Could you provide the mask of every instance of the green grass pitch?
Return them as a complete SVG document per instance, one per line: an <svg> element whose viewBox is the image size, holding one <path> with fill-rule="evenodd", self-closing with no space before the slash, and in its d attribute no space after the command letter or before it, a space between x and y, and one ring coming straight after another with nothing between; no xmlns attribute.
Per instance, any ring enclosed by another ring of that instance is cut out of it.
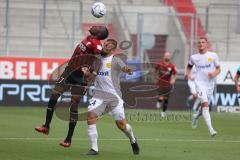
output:
<svg viewBox="0 0 240 160"><path fill-rule="evenodd" d="M94 159L103 160L193 160L238 160L240 156L240 115L228 113L212 113L213 124L218 133L217 137L211 138L208 133L202 118L200 118L198 129L191 129L190 120L186 118L190 113L184 112L173 112L174 115L184 115L179 119L154 119L146 118L145 115L149 115L154 111L144 110L127 110L128 119L133 128L138 140L141 150L140 155L133 155L130 145L124 134L118 130L110 116L106 115L98 121L99 143L100 154L97 156L89 156L85 155L89 149L89 143L87 137L86 126L86 122L79 122L77 126L71 148L61 148L58 144L65 136L67 131L68 123L59 119L55 115L49 136L42 135L34 131L34 127L41 124L45 118L45 108L31 107L0 107L0 159L5 160L90 160ZM140 117L135 116L140 114Z"/></svg>

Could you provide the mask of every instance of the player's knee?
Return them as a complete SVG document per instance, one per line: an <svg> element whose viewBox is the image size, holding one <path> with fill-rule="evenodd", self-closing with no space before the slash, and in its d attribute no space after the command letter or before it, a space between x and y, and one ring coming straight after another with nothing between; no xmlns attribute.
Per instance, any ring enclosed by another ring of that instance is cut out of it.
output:
<svg viewBox="0 0 240 160"><path fill-rule="evenodd" d="M58 98L59 98L61 94L55 91L52 91L50 99L54 100L58 100Z"/></svg>
<svg viewBox="0 0 240 160"><path fill-rule="evenodd" d="M60 86L55 86L52 90L52 94L59 94L59 95L63 94L66 90L64 87Z"/></svg>
<svg viewBox="0 0 240 160"><path fill-rule="evenodd" d="M209 107L208 102L203 102L201 105L201 107Z"/></svg>
<svg viewBox="0 0 240 160"><path fill-rule="evenodd" d="M123 131L126 127L126 123L125 122L120 120L121 121L116 121L116 124L119 129Z"/></svg>
<svg viewBox="0 0 240 160"><path fill-rule="evenodd" d="M97 119L97 115L95 113L91 112L89 112L87 116L87 124L89 125L96 124Z"/></svg>
<svg viewBox="0 0 240 160"><path fill-rule="evenodd" d="M157 99L162 102L164 99L164 98L165 97L161 96Z"/></svg>
<svg viewBox="0 0 240 160"><path fill-rule="evenodd" d="M80 101L80 97L78 96L72 96L71 99L71 103L73 104L77 104L77 106Z"/></svg>

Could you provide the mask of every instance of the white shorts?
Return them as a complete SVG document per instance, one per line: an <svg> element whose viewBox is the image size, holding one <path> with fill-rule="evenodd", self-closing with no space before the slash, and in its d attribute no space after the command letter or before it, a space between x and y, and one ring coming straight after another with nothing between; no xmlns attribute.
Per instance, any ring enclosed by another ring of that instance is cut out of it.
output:
<svg viewBox="0 0 240 160"><path fill-rule="evenodd" d="M207 102L209 103L213 94L214 88L212 87L206 87L203 85L197 85L196 88L198 95L199 99L200 97L201 103Z"/></svg>
<svg viewBox="0 0 240 160"><path fill-rule="evenodd" d="M121 120L125 119L124 107L123 106L124 102L123 101L119 96L117 100L108 99L110 100L103 99L105 100L95 98L94 97L89 100L88 112L92 112L96 114L97 114L98 117L102 116L106 113L109 113L111 117L115 120Z"/></svg>

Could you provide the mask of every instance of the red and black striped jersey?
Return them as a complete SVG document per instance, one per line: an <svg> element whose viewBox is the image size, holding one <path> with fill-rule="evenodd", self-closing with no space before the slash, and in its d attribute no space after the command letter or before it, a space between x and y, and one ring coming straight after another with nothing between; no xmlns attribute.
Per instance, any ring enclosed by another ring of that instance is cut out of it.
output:
<svg viewBox="0 0 240 160"><path fill-rule="evenodd" d="M75 69L74 70L84 65L86 65L91 66L92 60L89 60L93 58L92 57L87 55L96 55L101 53L102 51L102 45L100 40L96 39L91 36L88 36L82 40L76 47L72 56L68 64L71 68L71 69Z"/></svg>

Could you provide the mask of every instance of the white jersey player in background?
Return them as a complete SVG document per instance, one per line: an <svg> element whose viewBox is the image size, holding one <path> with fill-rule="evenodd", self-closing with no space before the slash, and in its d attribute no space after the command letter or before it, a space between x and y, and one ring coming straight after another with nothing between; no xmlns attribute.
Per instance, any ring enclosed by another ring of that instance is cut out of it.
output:
<svg viewBox="0 0 240 160"><path fill-rule="evenodd" d="M199 108L201 100L200 99L198 96L196 87L195 83L196 69L194 65L193 68L192 67L191 72L188 79L188 84L190 91L191 95L188 97L187 101L187 105L190 106L190 101L194 101L194 103L192 109L192 110L195 114Z"/></svg>
<svg viewBox="0 0 240 160"><path fill-rule="evenodd" d="M220 72L221 71L218 57L216 53L208 51L208 42L206 38L204 37L200 37L198 41L198 47L199 53L195 54L190 57L189 63L186 69L185 77L189 80L191 70L194 65L196 68L195 84L198 95L201 101L201 110L193 117L193 121L192 123L193 125L197 125L197 120L201 114L203 117L207 126L211 136L215 136L217 133L214 129L212 125L211 118L209 111L209 101L213 93L215 85L215 81L216 77Z"/></svg>
<svg viewBox="0 0 240 160"><path fill-rule="evenodd" d="M94 87L93 96L90 102L88 109L88 115L87 119L88 127L88 134L91 144L91 148L87 155L98 155L98 146L97 142L98 134L96 126L97 118L103 115L108 112L112 116L115 121L117 126L130 140L132 148L134 154L139 154L139 147L136 139L133 133L132 128L127 122L125 118L124 107L123 105L124 103L121 97L120 82L120 73L123 72L131 74L133 70L127 66L119 57L113 55L113 51L117 48L117 41L112 39L108 39L104 44L103 49L103 53L101 57L102 66L96 78Z"/></svg>

